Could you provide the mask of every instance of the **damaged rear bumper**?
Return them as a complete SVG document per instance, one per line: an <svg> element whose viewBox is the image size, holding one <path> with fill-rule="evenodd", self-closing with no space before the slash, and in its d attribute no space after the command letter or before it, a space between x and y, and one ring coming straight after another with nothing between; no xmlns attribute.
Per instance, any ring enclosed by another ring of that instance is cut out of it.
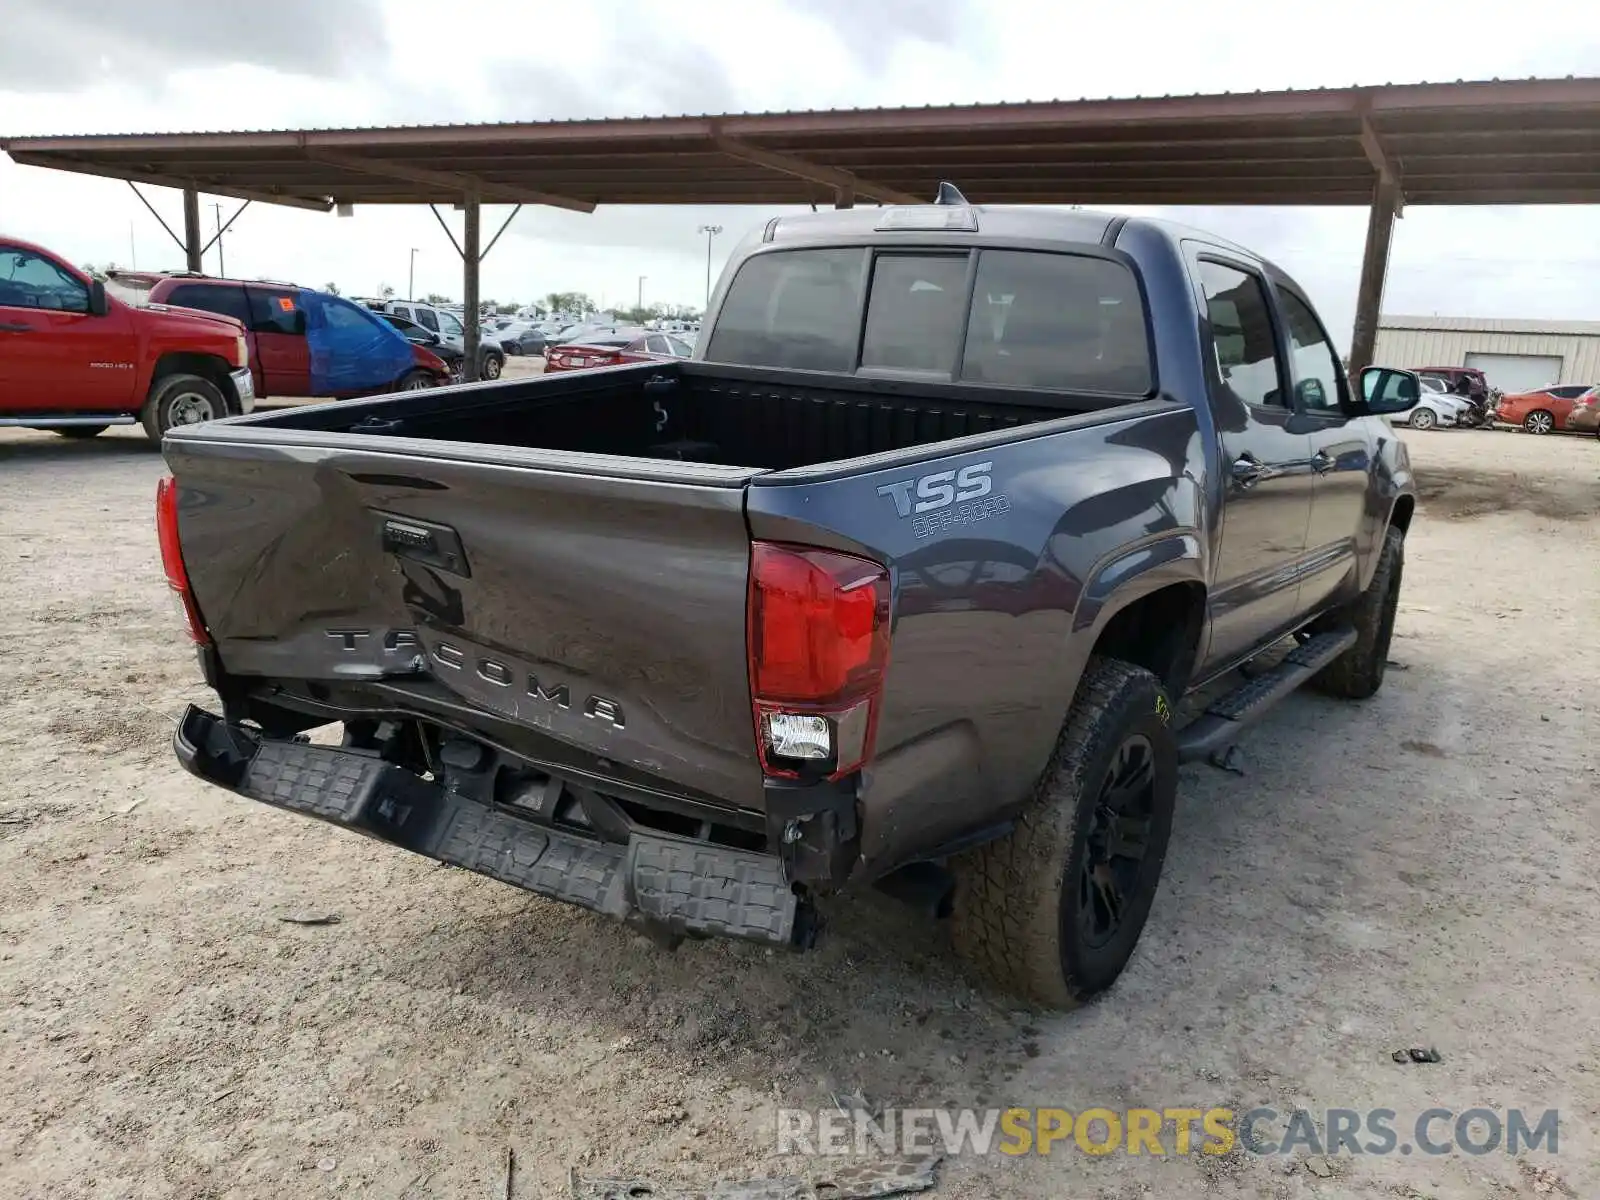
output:
<svg viewBox="0 0 1600 1200"><path fill-rule="evenodd" d="M813 911L790 885L779 857L699 840L634 830L612 830L613 839L593 837L465 796L386 761L374 752L272 740L190 705L176 730L173 747L182 765L199 778L255 800L329 822L548 897L630 921L671 936L727 936L786 946L809 946L815 930Z"/></svg>

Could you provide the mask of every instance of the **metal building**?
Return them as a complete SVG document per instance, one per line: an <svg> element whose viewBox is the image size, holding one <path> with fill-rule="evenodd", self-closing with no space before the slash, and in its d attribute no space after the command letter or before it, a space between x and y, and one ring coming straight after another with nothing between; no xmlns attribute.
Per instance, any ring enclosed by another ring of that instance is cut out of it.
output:
<svg viewBox="0 0 1600 1200"><path fill-rule="evenodd" d="M1374 361L1386 365L1410 367L1441 366L1475 367L1482 369L1490 384L1509 393L1531 390L1553 384L1600 384L1600 322L1407 316L1386 314L1380 317Z"/></svg>

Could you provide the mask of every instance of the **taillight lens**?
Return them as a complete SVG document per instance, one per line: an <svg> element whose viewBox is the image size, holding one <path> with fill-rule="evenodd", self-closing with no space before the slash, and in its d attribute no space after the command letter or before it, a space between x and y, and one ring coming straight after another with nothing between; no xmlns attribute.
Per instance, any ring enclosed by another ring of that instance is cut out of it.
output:
<svg viewBox="0 0 1600 1200"><path fill-rule="evenodd" d="M169 475L158 482L156 496L156 525L166 580L178 603L186 622L191 640L198 645L208 645L210 640L192 593L182 555L179 538L176 481Z"/></svg>
<svg viewBox="0 0 1600 1200"><path fill-rule="evenodd" d="M887 570L876 562L828 550L758 542L752 544L747 619L749 678L755 709L756 735L763 767L769 775L794 777L809 769L836 778L857 769L870 757L890 642L890 588Z"/></svg>

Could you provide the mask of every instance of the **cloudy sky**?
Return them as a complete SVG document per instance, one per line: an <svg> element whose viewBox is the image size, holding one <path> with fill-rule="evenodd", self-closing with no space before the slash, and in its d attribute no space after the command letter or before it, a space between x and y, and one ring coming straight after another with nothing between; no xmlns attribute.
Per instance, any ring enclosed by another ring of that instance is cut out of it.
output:
<svg viewBox="0 0 1600 1200"><path fill-rule="evenodd" d="M1238 0L1227 6L1139 0L1084 7L1034 0L704 0L695 5L598 1L547 5L424 0L268 0L267 4L193 3L188 0L0 0L0 134L177 131L457 122L1091 97L1600 73L1600 21L1573 0L1462 1L1443 9L1431 0L1348 0L1336 6ZM1600 208L1410 209L1396 230L1386 311L1488 316L1600 318ZM555 290L582 290L611 303L631 303L643 274L645 300L698 304L704 288L704 223L725 225L716 256L772 211L751 208L603 209L592 215L525 208L484 265L484 295L523 300ZM459 262L427 209L363 207L353 219L254 205L226 236L229 274L337 283L347 294L405 287L409 248L418 246L416 290L460 294ZM175 267L183 257L124 184L18 166L0 156L0 230L47 244L75 260ZM1349 330L1366 213L1347 209L1170 210L1273 257L1305 283L1335 330ZM173 226L182 220L177 192L146 189ZM510 209L485 208L487 230Z"/></svg>

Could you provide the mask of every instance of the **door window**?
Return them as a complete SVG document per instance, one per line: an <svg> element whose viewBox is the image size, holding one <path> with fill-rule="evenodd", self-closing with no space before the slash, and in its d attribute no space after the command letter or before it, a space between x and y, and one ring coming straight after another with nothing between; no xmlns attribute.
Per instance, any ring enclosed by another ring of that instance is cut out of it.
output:
<svg viewBox="0 0 1600 1200"><path fill-rule="evenodd" d="M256 333L274 333L294 336L304 334L304 314L297 289L252 287L247 289L249 328Z"/></svg>
<svg viewBox="0 0 1600 1200"><path fill-rule="evenodd" d="M166 303L176 306L189 307L236 318L249 327L252 320L244 289L240 287L214 284L183 284L173 288L166 298Z"/></svg>
<svg viewBox="0 0 1600 1200"><path fill-rule="evenodd" d="M1280 407L1284 405L1270 308L1262 280L1253 274L1217 262L1201 260L1197 269L1204 296L1213 349L1221 383L1239 402L1258 407Z"/></svg>
<svg viewBox="0 0 1600 1200"><path fill-rule="evenodd" d="M1310 306L1295 293L1279 288L1289 332L1290 355L1297 406L1307 412L1323 415L1342 415L1345 384L1337 355Z"/></svg>
<svg viewBox="0 0 1600 1200"><path fill-rule="evenodd" d="M460 321L449 313L441 312L437 314L439 332L447 338L456 339L464 338L464 329ZM420 309L418 311L425 325L432 327L428 319L434 315L430 310Z"/></svg>
<svg viewBox="0 0 1600 1200"><path fill-rule="evenodd" d="M27 250L0 247L0 306L21 307L79 313L89 312L89 290L86 285L51 260Z"/></svg>
<svg viewBox="0 0 1600 1200"><path fill-rule="evenodd" d="M668 352L675 357L686 358L690 357L692 353L691 347L681 339L673 337L668 337L664 340L668 343Z"/></svg>
<svg viewBox="0 0 1600 1200"><path fill-rule="evenodd" d="M650 335L645 340L645 348L649 353L663 355L671 354L665 337L660 335Z"/></svg>

